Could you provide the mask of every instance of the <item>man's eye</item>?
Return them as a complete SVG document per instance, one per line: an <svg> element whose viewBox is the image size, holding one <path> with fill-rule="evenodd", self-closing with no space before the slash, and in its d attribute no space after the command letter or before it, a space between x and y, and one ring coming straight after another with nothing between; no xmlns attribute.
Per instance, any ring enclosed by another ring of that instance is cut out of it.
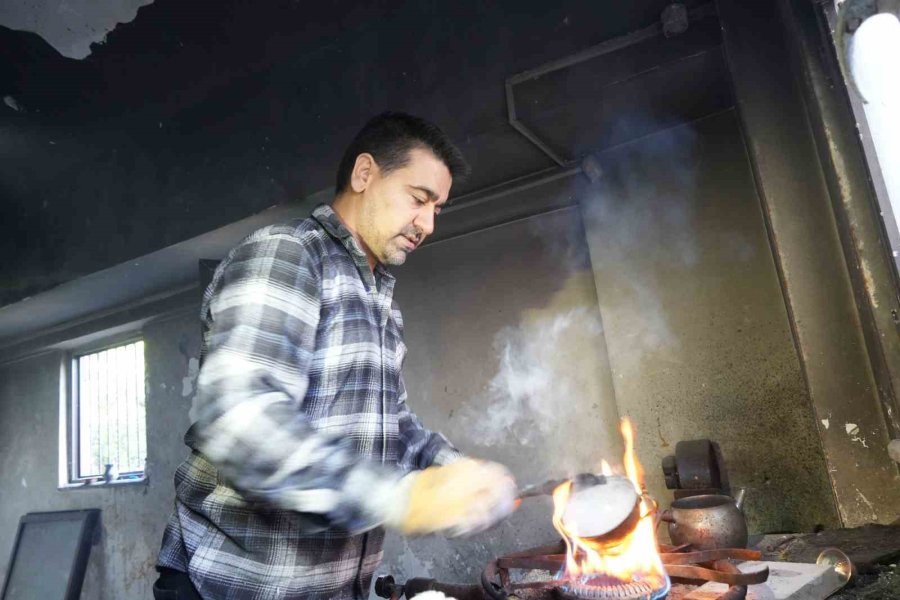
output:
<svg viewBox="0 0 900 600"><path fill-rule="evenodd" d="M415 202L420 205L424 205L426 202L426 201L418 197L412 196Z"/></svg>

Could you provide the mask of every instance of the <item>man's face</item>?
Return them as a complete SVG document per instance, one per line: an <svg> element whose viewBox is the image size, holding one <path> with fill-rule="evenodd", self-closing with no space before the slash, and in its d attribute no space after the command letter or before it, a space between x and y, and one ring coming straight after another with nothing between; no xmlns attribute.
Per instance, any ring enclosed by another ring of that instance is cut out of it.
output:
<svg viewBox="0 0 900 600"><path fill-rule="evenodd" d="M358 231L368 251L377 261L387 265L400 265L404 263L408 254L418 247L434 229L435 218L447 200L452 182L449 170L431 151L423 149L410 150L408 165L384 175L373 165L371 177L365 189L362 219Z"/></svg>

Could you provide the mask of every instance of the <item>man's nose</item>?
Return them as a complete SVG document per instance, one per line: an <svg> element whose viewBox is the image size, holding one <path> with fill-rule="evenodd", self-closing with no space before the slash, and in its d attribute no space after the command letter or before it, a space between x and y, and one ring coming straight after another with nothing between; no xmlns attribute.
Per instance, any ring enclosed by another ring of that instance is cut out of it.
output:
<svg viewBox="0 0 900 600"><path fill-rule="evenodd" d="M424 210L420 211L415 219L414 224L423 234L423 236L430 236L434 229L434 213L431 207L427 206Z"/></svg>

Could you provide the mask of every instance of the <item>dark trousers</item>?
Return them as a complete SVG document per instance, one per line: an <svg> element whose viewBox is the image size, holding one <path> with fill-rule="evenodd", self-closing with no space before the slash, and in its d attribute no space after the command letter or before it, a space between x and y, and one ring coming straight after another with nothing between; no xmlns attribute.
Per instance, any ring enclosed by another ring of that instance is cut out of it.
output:
<svg viewBox="0 0 900 600"><path fill-rule="evenodd" d="M163 567L156 567L159 573L159 577L153 586L153 594L155 600L203 600L192 584L188 575L183 572Z"/></svg>

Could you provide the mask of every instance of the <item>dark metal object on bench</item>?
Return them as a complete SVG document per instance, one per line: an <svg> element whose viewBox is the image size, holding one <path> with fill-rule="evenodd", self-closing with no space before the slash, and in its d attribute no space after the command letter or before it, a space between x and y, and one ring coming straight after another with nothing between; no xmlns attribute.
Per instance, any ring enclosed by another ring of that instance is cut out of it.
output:
<svg viewBox="0 0 900 600"><path fill-rule="evenodd" d="M667 488L673 490L676 499L703 494L719 494L730 495L727 473L720 449L717 443L707 439L680 441L676 444L674 455L666 456L662 461L662 468Z"/></svg>

